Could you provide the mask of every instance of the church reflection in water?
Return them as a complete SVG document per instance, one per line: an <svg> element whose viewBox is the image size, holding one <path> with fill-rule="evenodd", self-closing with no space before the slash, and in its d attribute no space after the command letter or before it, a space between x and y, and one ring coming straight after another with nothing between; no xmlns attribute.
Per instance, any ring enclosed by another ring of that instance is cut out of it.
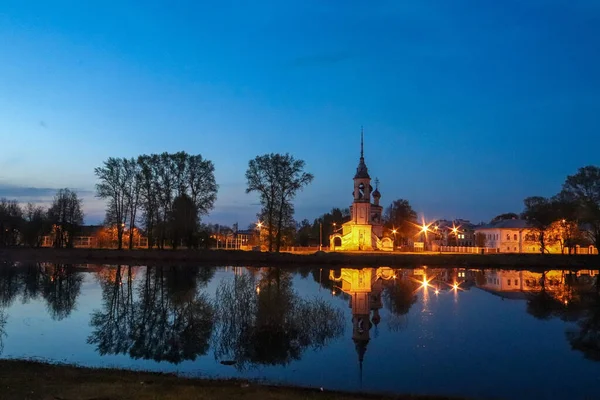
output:
<svg viewBox="0 0 600 400"><path fill-rule="evenodd" d="M383 281L388 281L396 278L395 273L391 268L385 267L380 268L350 269L346 268L339 271L331 270L329 276L330 281L341 284L338 288L350 296L349 305L352 311L352 340L354 341L361 369L367 347L370 340L370 331L373 325L378 325L381 319L379 311L383 306L382 301Z"/></svg>

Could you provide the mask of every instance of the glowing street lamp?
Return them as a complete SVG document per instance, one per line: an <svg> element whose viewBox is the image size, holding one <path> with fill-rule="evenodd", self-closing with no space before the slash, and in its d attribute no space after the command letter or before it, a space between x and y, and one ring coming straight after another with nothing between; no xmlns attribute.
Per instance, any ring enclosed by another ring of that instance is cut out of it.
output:
<svg viewBox="0 0 600 400"><path fill-rule="evenodd" d="M256 225L258 232L259 235L258 240L260 251L262 251L261 234L261 228L263 227L263 223L260 221L259 220L256 224Z"/></svg>
<svg viewBox="0 0 600 400"><path fill-rule="evenodd" d="M336 231L336 224L337 226L336 222L334 222L332 223L333 227L333 232L335 235ZM335 252L336 243L335 242L335 237L333 240L333 251Z"/></svg>

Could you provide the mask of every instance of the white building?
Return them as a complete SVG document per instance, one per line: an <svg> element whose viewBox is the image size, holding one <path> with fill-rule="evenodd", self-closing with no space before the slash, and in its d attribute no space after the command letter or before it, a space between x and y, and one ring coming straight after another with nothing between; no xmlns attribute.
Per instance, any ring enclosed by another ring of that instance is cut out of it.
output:
<svg viewBox="0 0 600 400"><path fill-rule="evenodd" d="M519 219L512 219L510 220L502 220L492 224L475 226L475 235L479 234L483 234L485 238L485 247L496 249L499 252L506 253L539 252L539 243L537 248L533 242L528 246L523 245L528 237L529 231L527 221Z"/></svg>

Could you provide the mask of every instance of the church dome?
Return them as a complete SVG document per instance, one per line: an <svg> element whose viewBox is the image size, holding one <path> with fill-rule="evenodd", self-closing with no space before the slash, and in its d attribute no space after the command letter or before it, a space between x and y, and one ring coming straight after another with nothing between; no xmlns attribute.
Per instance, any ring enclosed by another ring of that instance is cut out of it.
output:
<svg viewBox="0 0 600 400"><path fill-rule="evenodd" d="M376 198L381 198L381 195L378 189L376 188L374 192L372 194L373 197Z"/></svg>

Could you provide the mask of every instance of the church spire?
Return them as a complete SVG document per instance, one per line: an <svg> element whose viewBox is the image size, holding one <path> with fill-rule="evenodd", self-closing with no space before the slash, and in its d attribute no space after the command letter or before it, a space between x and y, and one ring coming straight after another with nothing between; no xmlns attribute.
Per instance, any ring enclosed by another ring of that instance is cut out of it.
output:
<svg viewBox="0 0 600 400"><path fill-rule="evenodd" d="M357 168L357 172L354 178L354 179L361 178L365 178L370 179L366 165L364 159L364 133L362 125L361 128L361 152L360 157L359 164Z"/></svg>
<svg viewBox="0 0 600 400"><path fill-rule="evenodd" d="M364 159L363 142L363 127L361 124L361 156L360 154L361 159Z"/></svg>

